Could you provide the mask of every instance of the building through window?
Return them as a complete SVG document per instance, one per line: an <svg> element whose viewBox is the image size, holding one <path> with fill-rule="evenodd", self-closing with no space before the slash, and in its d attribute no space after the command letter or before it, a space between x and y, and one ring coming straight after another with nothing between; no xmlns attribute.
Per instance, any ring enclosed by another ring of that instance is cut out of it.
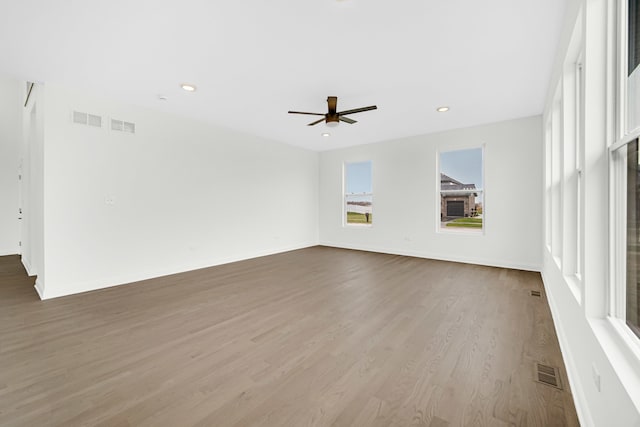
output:
<svg viewBox="0 0 640 427"><path fill-rule="evenodd" d="M483 152L482 148L469 149L443 152L440 153L440 228L444 230L464 230L472 232L482 231L484 214L483 199Z"/></svg>

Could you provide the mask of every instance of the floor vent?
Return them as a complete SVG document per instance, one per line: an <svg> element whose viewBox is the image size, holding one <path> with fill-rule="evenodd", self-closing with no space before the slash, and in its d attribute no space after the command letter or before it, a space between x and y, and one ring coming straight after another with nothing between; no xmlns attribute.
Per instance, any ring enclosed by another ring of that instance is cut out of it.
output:
<svg viewBox="0 0 640 427"><path fill-rule="evenodd" d="M531 290L530 292L531 296L537 297L541 297L541 291L535 290Z"/></svg>
<svg viewBox="0 0 640 427"><path fill-rule="evenodd" d="M562 389L559 373L557 368L539 363L535 363L535 381L558 389Z"/></svg>

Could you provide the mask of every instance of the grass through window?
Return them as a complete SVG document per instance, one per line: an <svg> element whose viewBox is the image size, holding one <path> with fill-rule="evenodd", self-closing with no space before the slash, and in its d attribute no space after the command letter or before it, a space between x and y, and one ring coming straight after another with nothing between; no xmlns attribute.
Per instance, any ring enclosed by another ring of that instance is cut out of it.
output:
<svg viewBox="0 0 640 427"><path fill-rule="evenodd" d="M483 221L482 218L459 218L446 223L446 227L454 227L473 228L477 228L481 229Z"/></svg>

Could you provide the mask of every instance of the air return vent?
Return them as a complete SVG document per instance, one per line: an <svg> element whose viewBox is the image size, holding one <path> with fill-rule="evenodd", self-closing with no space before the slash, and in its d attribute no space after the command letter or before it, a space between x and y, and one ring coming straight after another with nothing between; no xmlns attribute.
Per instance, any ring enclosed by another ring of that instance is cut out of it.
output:
<svg viewBox="0 0 640 427"><path fill-rule="evenodd" d="M94 115L90 114L88 114L88 125L97 127L101 127L102 125L102 120L101 116Z"/></svg>
<svg viewBox="0 0 640 427"><path fill-rule="evenodd" d="M530 292L531 296L537 297L541 297L541 291L537 290L531 290Z"/></svg>
<svg viewBox="0 0 640 427"><path fill-rule="evenodd" d="M79 124L85 124L85 126L88 122L88 117L87 113L85 113L74 111L73 114L73 122Z"/></svg>
<svg viewBox="0 0 640 427"><path fill-rule="evenodd" d="M111 119L111 130L116 131L120 131L122 132L135 134L135 123L128 122L120 120L115 119Z"/></svg>
<svg viewBox="0 0 640 427"><path fill-rule="evenodd" d="M558 389L562 389L559 373L557 368L539 363L535 362L535 381Z"/></svg>
<svg viewBox="0 0 640 427"><path fill-rule="evenodd" d="M73 111L73 118L72 116L73 123L84 125L87 125L95 127L102 127L102 118L101 116L77 111Z"/></svg>

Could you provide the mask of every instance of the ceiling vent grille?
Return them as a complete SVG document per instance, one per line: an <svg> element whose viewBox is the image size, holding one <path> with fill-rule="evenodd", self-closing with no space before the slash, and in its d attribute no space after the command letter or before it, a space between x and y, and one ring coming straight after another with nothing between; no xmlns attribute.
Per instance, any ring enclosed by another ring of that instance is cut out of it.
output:
<svg viewBox="0 0 640 427"><path fill-rule="evenodd" d="M83 112L73 111L72 119L73 123L95 127L102 127L102 117L98 115L90 114Z"/></svg>
<svg viewBox="0 0 640 427"><path fill-rule="evenodd" d="M111 122L111 130L116 131L122 131L123 129L123 122L119 120L112 119Z"/></svg>
<svg viewBox="0 0 640 427"><path fill-rule="evenodd" d="M82 124L86 125L88 122L88 117L87 113L77 112L79 111L74 111L73 114L73 122L77 124Z"/></svg>
<svg viewBox="0 0 640 427"><path fill-rule="evenodd" d="M115 131L119 131L127 133L135 134L136 129L135 128L135 123L129 122L124 121L115 119L111 119L111 130Z"/></svg>
<svg viewBox="0 0 640 427"><path fill-rule="evenodd" d="M133 123L128 122L124 122L124 126L123 129L125 132L134 133L135 133L135 124Z"/></svg>
<svg viewBox="0 0 640 427"><path fill-rule="evenodd" d="M96 127L102 127L102 117L100 116L95 115L91 114L88 114L88 125Z"/></svg>

